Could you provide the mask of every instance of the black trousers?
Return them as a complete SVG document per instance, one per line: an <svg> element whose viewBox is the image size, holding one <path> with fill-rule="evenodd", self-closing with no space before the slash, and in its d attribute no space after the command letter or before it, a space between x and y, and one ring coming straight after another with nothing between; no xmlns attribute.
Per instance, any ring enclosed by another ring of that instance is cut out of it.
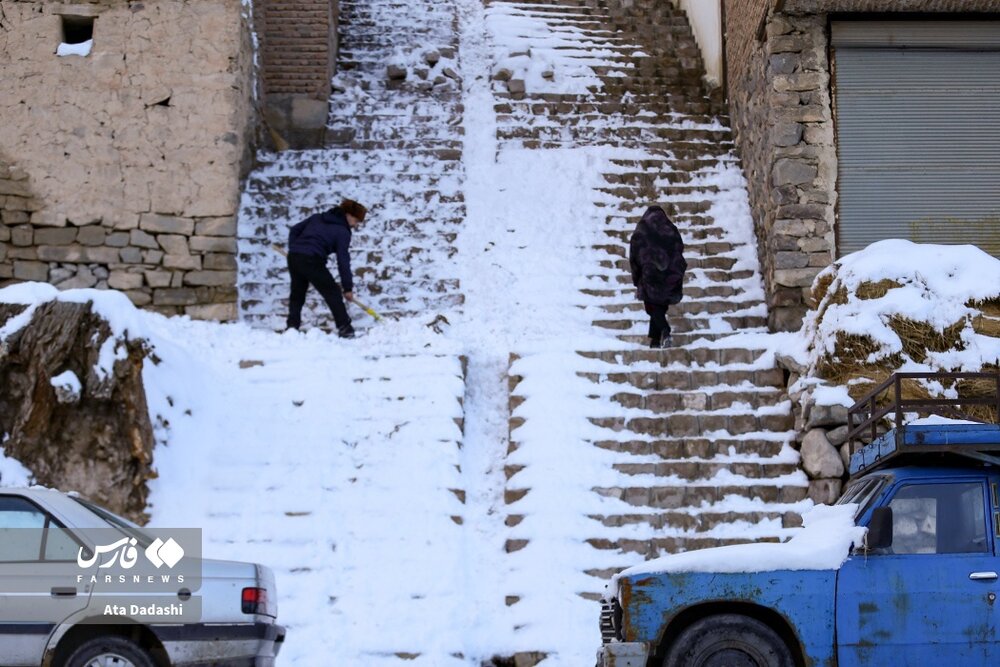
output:
<svg viewBox="0 0 1000 667"><path fill-rule="evenodd" d="M649 336L651 346L658 347L664 335L668 335L672 332L670 326L667 321L666 316L668 309L668 305L663 305L644 302L645 312L650 315Z"/></svg>
<svg viewBox="0 0 1000 667"><path fill-rule="evenodd" d="M326 259L322 257L292 253L288 254L288 264L291 280L291 287L287 325L292 328L298 328L301 324L301 313L309 286L314 286L326 302L332 312L337 328L350 327L351 323L341 291L326 265Z"/></svg>

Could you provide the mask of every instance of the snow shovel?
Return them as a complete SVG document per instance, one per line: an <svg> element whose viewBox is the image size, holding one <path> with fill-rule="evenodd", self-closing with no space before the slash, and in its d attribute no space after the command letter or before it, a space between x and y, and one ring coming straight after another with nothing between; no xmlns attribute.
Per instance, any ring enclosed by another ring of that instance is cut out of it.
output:
<svg viewBox="0 0 1000 667"><path fill-rule="evenodd" d="M350 302L355 304L368 314L373 317L376 321L381 322L382 318L378 313L358 300L356 297ZM271 247L283 256L287 257L288 254L285 249L277 244L272 244Z"/></svg>

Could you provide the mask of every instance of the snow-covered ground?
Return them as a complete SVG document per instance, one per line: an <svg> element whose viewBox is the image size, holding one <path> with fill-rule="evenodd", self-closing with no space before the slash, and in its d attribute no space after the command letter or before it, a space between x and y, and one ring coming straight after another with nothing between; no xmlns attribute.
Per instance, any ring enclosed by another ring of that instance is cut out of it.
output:
<svg viewBox="0 0 1000 667"><path fill-rule="evenodd" d="M357 313L367 335L347 342L317 331L279 334L239 324L218 325L137 312L117 293L71 292L59 298L93 299L120 332L150 340L161 363L145 365L144 378L158 440L149 509L154 525L204 528L206 555L264 562L276 571L281 621L290 629L280 664L305 666L399 664L477 667L491 656L538 650L549 654L546 666L590 665L598 643L596 603L579 595L601 585L584 568L639 563L643 557L599 552L582 539L593 523L586 514L622 504L591 492L593 484L624 485L624 476L611 470L609 456L581 441L592 402L578 372L593 365L574 351L632 348L593 324L596 306L580 295L601 258L596 250L607 206L638 207L597 192L616 159L643 160L641 150L591 146L540 151L499 144L490 75L498 66L525 67L529 91L581 92L598 81L589 67L602 63L602 50L592 50L592 61L558 58L574 35L501 2L489 13L478 0L457 0L464 112L463 191L467 214L455 240L456 255L438 260L441 275L458 277L465 300L461 307L371 326ZM526 375L527 423L516 434L523 447L512 462L528 466L520 479L539 488L517 510L527 515L515 534L533 548L506 554L505 466L509 439L508 362L515 352ZM752 245L751 227L739 170L731 163L691 184L721 188L710 214L728 220L729 241ZM5 290L0 298L35 302L55 295L42 287ZM0 458L1 483L24 483L28 474L14 462ZM738 525L728 529L782 535L781 525ZM628 416L628 411L604 399L601 416ZM756 350L779 342L758 334L746 340ZM756 268L752 251L737 268ZM731 511L739 501L727 500L713 510ZM531 46L532 61L513 54ZM712 330L730 331L720 317ZM759 296L759 276L747 290ZM551 66L554 78L540 76Z"/></svg>

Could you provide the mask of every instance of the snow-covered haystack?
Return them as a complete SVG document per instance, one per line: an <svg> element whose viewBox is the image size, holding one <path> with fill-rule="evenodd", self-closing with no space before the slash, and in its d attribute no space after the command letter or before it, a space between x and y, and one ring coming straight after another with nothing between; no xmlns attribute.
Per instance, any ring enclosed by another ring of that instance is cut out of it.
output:
<svg viewBox="0 0 1000 667"><path fill-rule="evenodd" d="M811 373L835 384L846 385L852 398L859 398L894 372L957 372L996 371L1000 357L1000 261L972 245L929 245L894 239L877 242L863 250L842 258L818 275L811 290L816 309L808 314L802 328L809 344ZM909 398L943 395L973 397L992 390L992 383L960 382L948 387L907 382L904 386Z"/></svg>

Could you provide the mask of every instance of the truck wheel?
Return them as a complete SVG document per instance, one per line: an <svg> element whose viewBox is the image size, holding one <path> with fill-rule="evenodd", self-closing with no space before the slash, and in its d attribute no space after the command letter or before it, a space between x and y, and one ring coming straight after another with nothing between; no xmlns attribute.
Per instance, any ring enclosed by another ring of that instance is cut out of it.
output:
<svg viewBox="0 0 1000 667"><path fill-rule="evenodd" d="M735 614L723 614L707 617L695 622L683 631L671 645L663 662L663 667L794 667L794 661L788 647L778 634L762 622L746 616Z"/></svg>
<svg viewBox="0 0 1000 667"><path fill-rule="evenodd" d="M156 667L152 659L146 651L127 639L115 636L106 636L89 640L76 649L71 655L66 663L66 667Z"/></svg>

